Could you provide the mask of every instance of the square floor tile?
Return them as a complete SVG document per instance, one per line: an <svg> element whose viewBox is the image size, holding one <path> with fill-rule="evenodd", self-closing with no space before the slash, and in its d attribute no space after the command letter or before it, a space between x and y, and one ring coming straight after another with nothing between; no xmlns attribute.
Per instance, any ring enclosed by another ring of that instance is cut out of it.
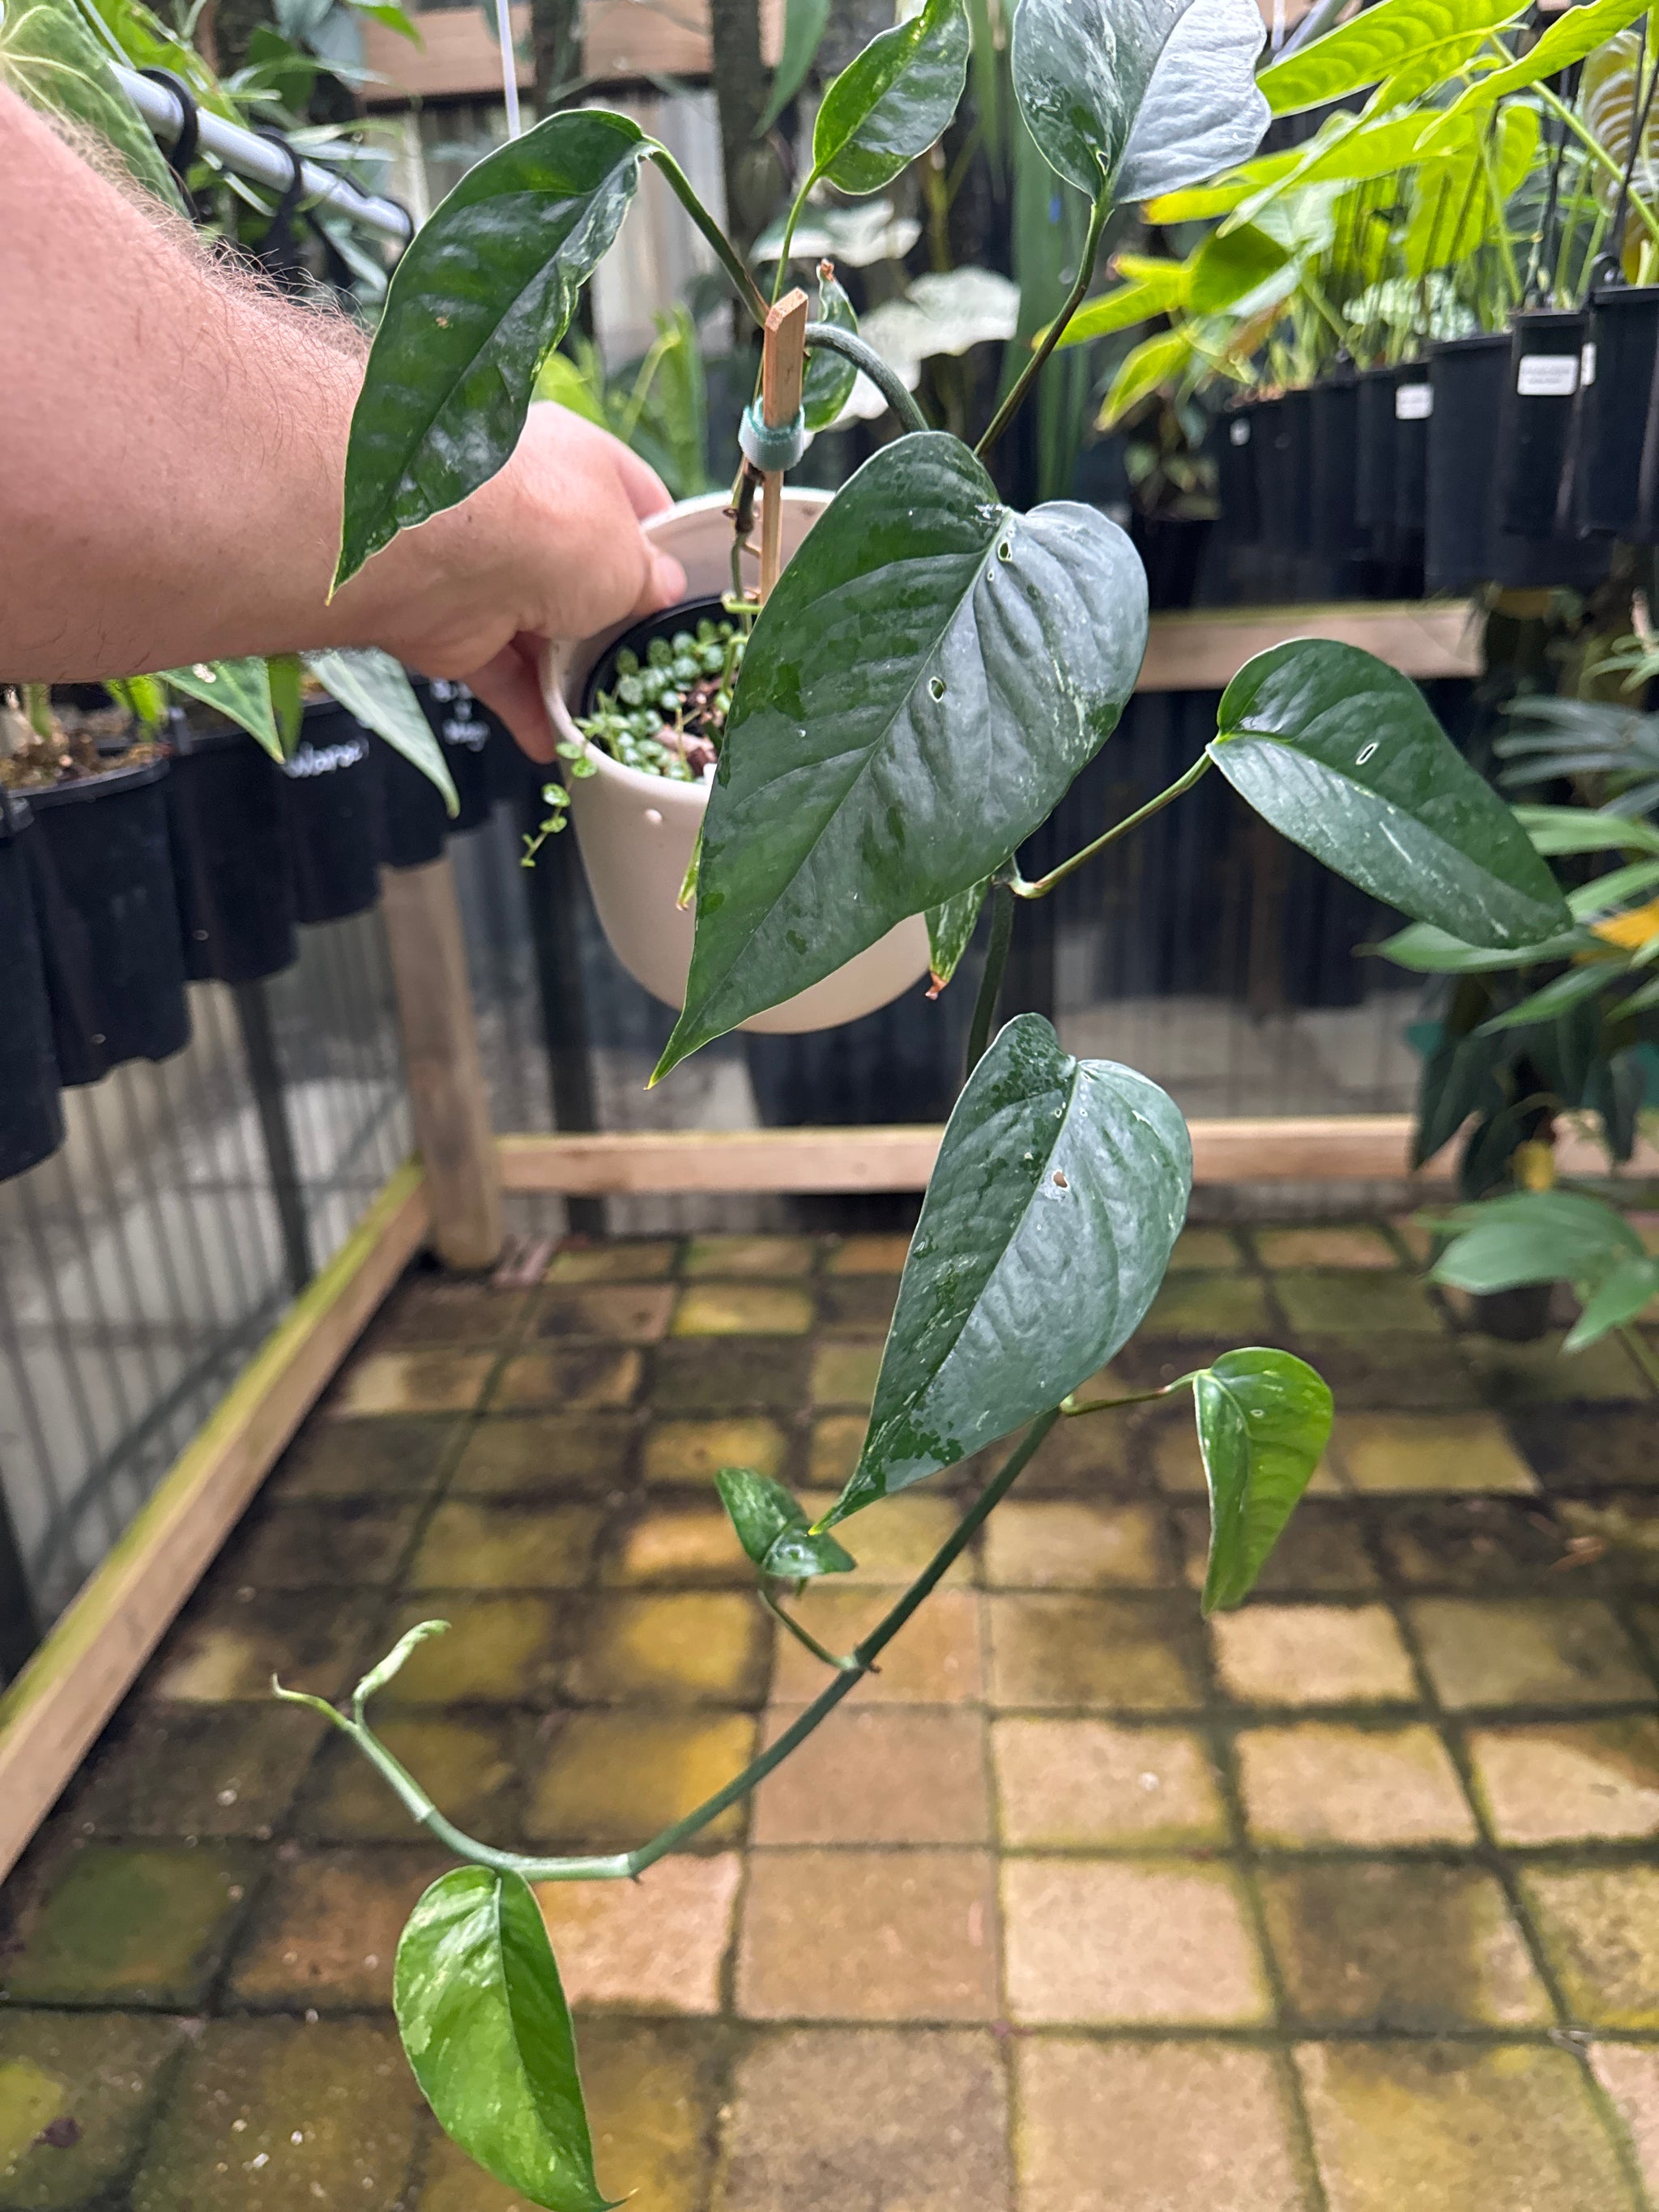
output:
<svg viewBox="0 0 1659 2212"><path fill-rule="evenodd" d="M1309 2044L1297 2052L1318 2160L1332 2212L1635 2212L1635 2204L1577 2060L1562 2050L1522 2046L1487 2051L1452 2044Z"/></svg>
<svg viewBox="0 0 1659 2212"><path fill-rule="evenodd" d="M1632 1839L1659 1835L1659 1723L1642 1717L1472 1729L1467 1739L1478 1787L1500 1843L1522 1845L1597 1839Z"/></svg>
<svg viewBox="0 0 1659 2212"><path fill-rule="evenodd" d="M608 1239L602 1243L588 1245L568 1241L550 1261L545 1279L550 1284L651 1281L671 1273L678 1247L669 1240Z"/></svg>
<svg viewBox="0 0 1659 2212"><path fill-rule="evenodd" d="M733 1712L700 1716L626 1711L565 1714L531 1782L525 1816L526 1831L537 1845L602 1850L636 1846L703 1802L742 1771L755 1750L755 1725L749 1717ZM701 1834L706 1842L728 1842L742 1837L748 1813L742 1803L728 1808Z"/></svg>
<svg viewBox="0 0 1659 2212"><path fill-rule="evenodd" d="M1267 1341L1273 1324L1264 1287L1255 1277L1239 1273L1210 1274L1184 1271L1167 1276L1141 1326L1148 1339L1227 1339L1242 1342Z"/></svg>
<svg viewBox="0 0 1659 2212"><path fill-rule="evenodd" d="M720 1413L758 1413L773 1409L794 1414L807 1397L812 1341L807 1338L728 1337L666 1340L653 1351L649 1399L657 1414L680 1417Z"/></svg>
<svg viewBox="0 0 1659 2212"><path fill-rule="evenodd" d="M1533 1344L1513 1344L1474 1334L1463 1340L1463 1352L1490 1402L1508 1410L1569 1401L1597 1405L1647 1399L1649 1389L1642 1374L1616 1337L1606 1336L1585 1350L1565 1355L1560 1334Z"/></svg>
<svg viewBox="0 0 1659 2212"><path fill-rule="evenodd" d="M990 1855L975 1850L845 1849L756 1851L750 1857L738 1956L736 2005L744 2018L946 2022L989 2021L999 2012L994 1886Z"/></svg>
<svg viewBox="0 0 1659 2212"><path fill-rule="evenodd" d="M1477 1495L1466 1498L1392 1503L1378 1519L1376 1535L1395 1573L1407 1583L1477 1592L1521 1589L1552 1595L1564 1595L1562 1568L1571 1528L1562 1514L1553 1519L1545 1501ZM1568 1577L1571 1588L1580 1584L1581 1571Z"/></svg>
<svg viewBox="0 0 1659 2212"><path fill-rule="evenodd" d="M638 1428L635 1417L624 1413L535 1416L489 1415L473 1427L448 1488L451 1496L540 1498L604 1495L627 1480Z"/></svg>
<svg viewBox="0 0 1659 2212"><path fill-rule="evenodd" d="M582 1701L665 1700L675 1704L749 1704L763 1695L770 1634L769 1624L757 1599L750 1593L686 1591L647 1595L609 1595L589 1601L575 1635L564 1682L568 1695Z"/></svg>
<svg viewBox="0 0 1659 2212"><path fill-rule="evenodd" d="M1599 2042L1592 2045L1589 2056L1593 2072L1608 2096L1626 2130L1650 2198L1659 2186L1659 2050L1652 2046Z"/></svg>
<svg viewBox="0 0 1659 2212"><path fill-rule="evenodd" d="M1552 1490L1594 1491L1607 1488L1652 1489L1659 1484L1659 1455L1654 1449L1652 1411L1648 1407L1547 1406L1522 1410L1510 1415L1510 1425L1526 1456L1545 1485Z"/></svg>
<svg viewBox="0 0 1659 2212"><path fill-rule="evenodd" d="M586 1580L601 1522L593 1508L580 1504L550 1507L454 1499L439 1504L404 1580L409 1589L526 1589L578 1588Z"/></svg>
<svg viewBox="0 0 1659 2212"><path fill-rule="evenodd" d="M694 1238L684 1250L681 1270L687 1277L746 1278L793 1278L811 1271L816 1256L813 1241L806 1237L769 1235L743 1236L719 1235Z"/></svg>
<svg viewBox="0 0 1659 2212"><path fill-rule="evenodd" d="M489 1402L497 1412L543 1407L566 1407L574 1412L625 1407L636 1396L643 1370L640 1350L601 1345L573 1344L516 1354L505 1363Z"/></svg>
<svg viewBox="0 0 1659 2212"><path fill-rule="evenodd" d="M984 1537L985 1580L1000 1588L1100 1589L1119 1587L1153 1587L1169 1580L1156 1509L1141 1503L1097 1504L1079 1501L1011 1498L1000 1505L988 1523Z"/></svg>
<svg viewBox="0 0 1659 2212"><path fill-rule="evenodd" d="M134 2160L187 2032L184 2021L120 2014L30 2011L0 2016L0 2206L7 2212L70 2212L71 2208L107 2202Z"/></svg>
<svg viewBox="0 0 1659 2212"><path fill-rule="evenodd" d="M805 1289L778 1284L704 1282L690 1284L680 1291L673 1313L671 1333L678 1337L804 1335L811 1328L816 1315L811 1294Z"/></svg>
<svg viewBox="0 0 1659 2212"><path fill-rule="evenodd" d="M868 1428L867 1415L861 1413L832 1414L817 1417L811 1424L808 1449L807 1482L811 1487L838 1493L856 1467Z"/></svg>
<svg viewBox="0 0 1659 2212"><path fill-rule="evenodd" d="M210 1589L185 1613L143 1679L141 1695L193 1705L269 1701L273 1674L286 1686L332 1698L349 1687L367 1650L365 1639L379 1607L355 1603L331 1591L219 1593Z"/></svg>
<svg viewBox="0 0 1659 2212"><path fill-rule="evenodd" d="M1018 2117L1015 2139L1020 2204L1031 2212L1308 2212L1290 2101L1278 2064L1269 2053L1212 2042L1103 2043L1044 2036L1021 2038L1015 2046Z"/></svg>
<svg viewBox="0 0 1659 2212"><path fill-rule="evenodd" d="M1333 1334L1388 1332L1443 1334L1446 1323L1425 1286L1403 1272L1370 1273L1354 1269L1278 1273L1273 1277L1273 1290L1294 1334L1312 1342Z"/></svg>
<svg viewBox="0 0 1659 2212"><path fill-rule="evenodd" d="M1252 1605L1239 1612L1213 1615L1209 1625L1219 1680L1225 1693L1243 1704L1283 1706L1416 1702L1418 1692L1411 1661L1391 1612L1381 1604L1352 1607L1284 1603Z"/></svg>
<svg viewBox="0 0 1659 2212"><path fill-rule="evenodd" d="M538 1339L562 1340L598 1340L617 1345L646 1345L659 1340L667 1329L675 1300L675 1291L666 1283L635 1285L557 1286L544 1291L536 1301L530 1333Z"/></svg>
<svg viewBox="0 0 1659 2212"><path fill-rule="evenodd" d="M1181 1848L1224 1844L1229 1831L1213 1767L1201 1739L1189 1730L1122 1727L1096 1719L1005 1717L994 1723L993 1742L1003 1844L1011 1849Z"/></svg>
<svg viewBox="0 0 1659 2212"><path fill-rule="evenodd" d="M1321 1862L1263 1870L1259 1878L1268 1930L1293 2014L1310 2028L1369 2027L1382 2033L1419 2033L1465 2027L1511 2027L1547 2025L1554 2018L1549 2000L1498 1881L1480 1868L1358 1861Z"/></svg>
<svg viewBox="0 0 1659 2212"><path fill-rule="evenodd" d="M1170 1273L1205 1272L1241 1272L1247 1264L1243 1249L1234 1233L1224 1226L1189 1225L1180 1231L1168 1266Z"/></svg>
<svg viewBox="0 0 1659 2212"><path fill-rule="evenodd" d="M990 1839L983 1719L976 1713L948 1708L860 1708L855 1698L837 1710L760 1788L755 1798L753 1838L757 1844L983 1844ZM771 1744L798 1716L791 1709L775 1707L767 1715L764 1741Z"/></svg>
<svg viewBox="0 0 1659 2212"><path fill-rule="evenodd" d="M1375 1589L1379 1577L1368 1550L1362 1522L1350 1504L1304 1497L1282 1533L1258 1576L1255 1589L1263 1597L1295 1593L1340 1594L1365 1592ZM1188 1588L1200 1590L1206 1577L1211 1529L1208 1504L1178 1506L1175 1517Z"/></svg>
<svg viewBox="0 0 1659 2212"><path fill-rule="evenodd" d="M983 1692L979 1597L963 1589L941 1589L929 1597L880 1656L878 1671L865 1677L853 1695L859 1705L953 1705L979 1698ZM830 1651L843 1655L878 1624L892 1604L891 1594L860 1589L829 1588L819 1583L790 1608ZM796 1706L809 1702L823 1690L829 1677L822 1662L781 1631L775 1638L772 1702Z"/></svg>
<svg viewBox="0 0 1659 2212"><path fill-rule="evenodd" d="M404 1927L425 1887L454 1863L452 1856L438 1850L382 1849L308 1853L279 1859L274 1880L262 1891L251 1927L237 1950L229 1980L230 1998L239 2006L363 2009L391 2007L394 1956Z"/></svg>
<svg viewBox="0 0 1659 2212"><path fill-rule="evenodd" d="M376 1710L401 1706L539 1703L554 1685L556 1664L568 1638L568 1602L533 1595L495 1596L446 1594L441 1609L448 1632L416 1647L392 1680L377 1695ZM430 1597L406 1601L389 1622L374 1648L389 1650L406 1631L434 1614Z"/></svg>
<svg viewBox="0 0 1659 2212"><path fill-rule="evenodd" d="M1238 1879L1225 1867L1175 1862L1009 1857L1001 1866L1007 1996L1012 2017L1024 2025L1244 2026L1265 2022L1271 2015L1271 1999Z"/></svg>
<svg viewBox="0 0 1659 2212"><path fill-rule="evenodd" d="M1478 1411L1484 1403L1478 1379L1462 1354L1459 1340L1446 1334L1379 1328L1346 1334L1326 1333L1298 1338L1284 1346L1312 1363L1334 1392L1340 1418L1361 1412L1458 1413ZM1270 1340L1284 1345L1282 1335Z"/></svg>
<svg viewBox="0 0 1659 2212"><path fill-rule="evenodd" d="M884 1336L890 1325L899 1291L899 1276L896 1273L890 1275L872 1274L846 1279L828 1278L817 1283L816 1293L819 1325L826 1334L863 1337Z"/></svg>
<svg viewBox="0 0 1659 2212"><path fill-rule="evenodd" d="M230 1844L189 1848L91 1843L67 1851L34 1903L26 1905L14 1945L0 1962L0 1996L36 2004L124 2003L182 2013L201 2002L240 1918L244 1899L262 1862L252 1847Z"/></svg>
<svg viewBox="0 0 1659 2212"><path fill-rule="evenodd" d="M932 1492L914 1491L880 1502L836 1529L839 1540L857 1559L854 1571L836 1578L836 1588L907 1588L930 1563L962 1518L960 1507L950 1498ZM970 1548L954 1561L939 1584L940 1588L971 1583L975 1578L976 1560ZM799 1498L804 1509L812 1518L829 1510L835 1501L835 1492L805 1490Z"/></svg>
<svg viewBox="0 0 1659 2212"><path fill-rule="evenodd" d="M503 1800L514 1775L515 1717L386 1712L374 1722L379 1738L449 1819L483 1841L504 1845L516 1840ZM300 1833L325 1841L415 1841L422 1832L391 1786L351 1744L335 1735L329 1742L297 1823Z"/></svg>
<svg viewBox="0 0 1659 2212"><path fill-rule="evenodd" d="M1522 1871L1521 1884L1573 2021L1598 2027L1649 2031L1659 2027L1659 1867L1640 1866L1563 1868L1539 1865Z"/></svg>
<svg viewBox="0 0 1659 2212"><path fill-rule="evenodd" d="M1437 1415L1362 1413L1339 1417L1335 1444L1343 1467L1357 1491L1371 1494L1475 1492L1520 1493L1535 1491L1534 1479L1496 1415L1476 1413Z"/></svg>
<svg viewBox="0 0 1659 2212"><path fill-rule="evenodd" d="M376 1502L428 1492L435 1484L455 1443L469 1425L453 1418L368 1418L349 1420L319 1415L307 1423L277 1465L263 1493L269 1501L362 1499Z"/></svg>
<svg viewBox="0 0 1659 2212"><path fill-rule="evenodd" d="M1381 1226L1371 1222L1255 1229L1249 1233L1258 1257L1268 1268L1362 1270L1372 1272L1401 1267L1401 1256Z"/></svg>
<svg viewBox="0 0 1659 2212"><path fill-rule="evenodd" d="M605 2007L641 2014L713 2014L720 2008L722 1966L731 1938L741 1863L737 1854L672 1856L648 1870L638 1881L542 1883L536 1890L568 1998L574 2006Z"/></svg>
<svg viewBox="0 0 1659 2212"><path fill-rule="evenodd" d="M767 2030L746 2045L733 2073L714 2203L722 2212L1010 2212L1006 2086L1002 2051L987 2031L860 2027Z"/></svg>
<svg viewBox="0 0 1659 2212"><path fill-rule="evenodd" d="M1453 1709L1519 1705L1566 1706L1654 1699L1653 1684L1611 1610L1595 1599L1484 1601L1449 1597L1416 1599L1408 1608L1431 1677L1443 1703Z"/></svg>
<svg viewBox="0 0 1659 2212"><path fill-rule="evenodd" d="M1203 1699L1189 1601L1076 1595L994 1594L987 1599L990 1626L992 1702L1000 1708L1046 1710L1079 1708L1103 1711L1157 1711L1195 1708Z"/></svg>
<svg viewBox="0 0 1659 2212"><path fill-rule="evenodd" d="M1103 1413L1060 1421L1019 1476L1018 1495L1021 1501L1054 1494L1075 1495L1097 1504L1107 1498L1146 1496L1152 1486L1143 1469L1135 1416ZM981 1480L988 1480L1000 1462L993 1452L981 1455ZM1119 1388L1115 1378L1106 1387L1114 1393ZM1091 1394L1086 1385L1079 1397Z"/></svg>
<svg viewBox="0 0 1659 2212"><path fill-rule="evenodd" d="M422 1350L367 1355L349 1364L328 1402L329 1413L343 1416L428 1414L471 1409L478 1404L497 1363L494 1351L460 1352Z"/></svg>
<svg viewBox="0 0 1659 2212"><path fill-rule="evenodd" d="M756 1571L744 1553L728 1515L720 1504L683 1504L677 1500L655 1504L612 1534L610 1553L604 1564L600 1580L612 1585L751 1586Z"/></svg>
<svg viewBox="0 0 1659 2212"><path fill-rule="evenodd" d="M1381 1847L1475 1842L1477 1830L1451 1760L1438 1736L1426 1725L1366 1729L1335 1723L1305 1723L1291 1727L1242 1730L1236 1743L1248 1826L1258 1844L1292 1848L1331 1844Z"/></svg>
<svg viewBox="0 0 1659 2212"><path fill-rule="evenodd" d="M815 1406L868 1407L873 1396L884 1347L880 1340L830 1340L818 1345L811 1362L811 1394Z"/></svg>
<svg viewBox="0 0 1659 2212"><path fill-rule="evenodd" d="M146 1708L131 1704L86 1764L70 1803L75 1831L131 1837L268 1837L293 1800L329 1725L315 1714L270 1700L267 1704Z"/></svg>
<svg viewBox="0 0 1659 2212"><path fill-rule="evenodd" d="M658 1419L646 1431L641 1468L647 1483L711 1485L716 1471L726 1466L745 1468L775 1478L784 1472L788 1446L782 1426L767 1417L737 1417L720 1419Z"/></svg>
<svg viewBox="0 0 1659 2212"><path fill-rule="evenodd" d="M910 1238L904 1234L853 1235L830 1240L823 1263L824 1273L831 1277L899 1274L902 1271L908 1252Z"/></svg>
<svg viewBox="0 0 1659 2212"><path fill-rule="evenodd" d="M422 1506L411 1498L392 1505L349 1500L327 1508L275 1503L246 1524L222 1557L217 1571L223 1579L258 1590L381 1586L390 1580L399 1564Z"/></svg>

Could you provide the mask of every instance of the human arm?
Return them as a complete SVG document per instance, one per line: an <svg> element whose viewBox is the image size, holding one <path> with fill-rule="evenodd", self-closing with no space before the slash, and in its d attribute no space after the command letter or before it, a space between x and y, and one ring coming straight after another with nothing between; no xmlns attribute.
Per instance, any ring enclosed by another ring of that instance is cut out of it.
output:
<svg viewBox="0 0 1659 2212"><path fill-rule="evenodd" d="M429 674L463 678L507 719L533 757L551 759L554 740L536 683L537 642L545 636L576 636L671 601L684 586L675 563L653 555L638 523L668 501L656 476L616 440L560 408L537 405L508 465L465 503L400 536L331 600L349 418L362 376L362 338L345 320L295 307L213 260L179 221L137 204L64 142L15 95L0 86L0 325L5 329L0 458L0 677L16 682L88 679L210 659L331 646L379 646Z"/></svg>

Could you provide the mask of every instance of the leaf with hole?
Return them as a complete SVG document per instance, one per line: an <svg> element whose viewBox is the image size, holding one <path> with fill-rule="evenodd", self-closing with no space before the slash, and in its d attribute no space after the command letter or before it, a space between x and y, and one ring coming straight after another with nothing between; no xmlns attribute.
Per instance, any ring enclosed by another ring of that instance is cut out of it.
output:
<svg viewBox="0 0 1659 2212"><path fill-rule="evenodd" d="M1133 122L1113 188L1119 204L1139 203L1216 175L1253 155L1270 121L1269 104L1256 84L1255 64L1263 44L1264 27L1255 0L1191 0L1165 42Z"/></svg>
<svg viewBox="0 0 1659 2212"><path fill-rule="evenodd" d="M658 1069L659 1077L702 1045L832 972L908 916L938 908L993 872L1041 823L1114 728L1139 671L1146 635L1146 578L1127 536L1092 507L1056 501L1022 517L1001 504L985 470L958 440L925 432L886 445L852 477L787 565L751 634L706 817L694 950L684 1011Z"/></svg>
<svg viewBox="0 0 1659 2212"><path fill-rule="evenodd" d="M907 1260L860 1462L824 1526L952 1464L1056 1405L1119 1350L1138 1327L1158 1287L1185 1216L1192 1173L1187 1127L1171 1100L1151 1080L1118 1064L1071 1057L1043 1018L1024 1014L1002 1029L969 1079L950 1118Z"/></svg>
<svg viewBox="0 0 1659 2212"><path fill-rule="evenodd" d="M519 1875L467 1865L441 1876L420 1899L398 1945L393 2001L400 2034L419 2085L444 2130L496 2180L547 2212L609 2212L599 2190L569 2013L535 1894Z"/></svg>
<svg viewBox="0 0 1659 2212"><path fill-rule="evenodd" d="M1010 61L1016 97L1033 140L1050 167L1095 202L1111 189L1159 58L1182 16L1194 0L1021 0L1013 20Z"/></svg>
<svg viewBox="0 0 1659 2212"><path fill-rule="evenodd" d="M1411 680L1357 647L1325 640L1300 640L1273 647L1249 662L1224 693L1209 757L1237 791L1276 830L1374 896L1469 944L1491 948L1524 947L1559 933L1571 919L1553 878L1506 805L1449 743Z"/></svg>
<svg viewBox="0 0 1659 2212"><path fill-rule="evenodd" d="M804 1510L783 1485L754 1470L728 1468L719 1470L714 1480L744 1553L763 1573L779 1580L800 1580L851 1571L857 1562L833 1536L811 1532Z"/></svg>
<svg viewBox="0 0 1659 2212"><path fill-rule="evenodd" d="M540 367L568 327L580 288L613 243L651 143L631 118L597 109L560 111L475 165L420 229L392 275L353 416L346 465L343 536L335 583L343 583L396 534L464 500L502 468L520 439Z"/></svg>
<svg viewBox="0 0 1659 2212"><path fill-rule="evenodd" d="M964 91L972 33L964 0L927 0L918 13L875 37L826 90L815 122L813 142L814 172L847 192L862 196L879 190L935 143L952 119Z"/></svg>
<svg viewBox="0 0 1659 2212"><path fill-rule="evenodd" d="M1238 1605L1247 1596L1310 1481L1328 1442L1333 1419L1333 1394L1315 1369L1285 1351L1249 1347L1224 1355L1194 1377L1194 1411L1211 1508L1210 1546L1200 1607L1205 1614Z"/></svg>

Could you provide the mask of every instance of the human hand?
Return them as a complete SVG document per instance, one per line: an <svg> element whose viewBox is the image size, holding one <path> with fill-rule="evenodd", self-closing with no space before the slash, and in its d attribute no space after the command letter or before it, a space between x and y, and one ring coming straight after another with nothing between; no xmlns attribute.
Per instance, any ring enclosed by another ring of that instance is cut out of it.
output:
<svg viewBox="0 0 1659 2212"><path fill-rule="evenodd" d="M463 503L402 534L336 594L334 617L428 675L459 678L507 722L523 750L538 763L555 759L556 736L541 693L538 670L544 640L581 638L635 616L643 617L685 596L685 579L678 562L653 550L639 524L670 504L670 494L653 471L617 439L556 404L537 403L507 466Z"/></svg>

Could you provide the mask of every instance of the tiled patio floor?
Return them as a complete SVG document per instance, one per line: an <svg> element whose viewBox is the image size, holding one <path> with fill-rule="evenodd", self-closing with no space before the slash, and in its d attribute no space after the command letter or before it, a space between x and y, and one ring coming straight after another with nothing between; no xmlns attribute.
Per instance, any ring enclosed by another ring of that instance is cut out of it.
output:
<svg viewBox="0 0 1659 2212"><path fill-rule="evenodd" d="M1390 1228L1191 1231L1122 1379L1156 1381L1237 1341L1285 1342L1322 1367L1341 1409L1331 1458L1249 1607L1203 1629L1195 1606L1205 1519L1188 1413L1069 1425L1047 1444L982 1540L812 1745L702 1841L642 1881L547 1892L555 1941L579 2014L603 2183L654 2212L1620 2212L1659 2202L1659 1411L1616 1345L1571 1361L1459 1333ZM404 1911L444 1859L315 1717L270 1702L268 1676L336 1695L414 1619L450 1619L380 1703L385 1735L455 1819L503 1845L603 1848L637 1840L716 1787L823 1680L799 1647L775 1644L708 1483L731 1460L827 1491L849 1465L902 1249L894 1240L768 1238L568 1249L526 1294L410 1278L298 1443L5 1893L12 1937L0 1966L0 2207L16 2212L504 2212L515 2201L449 2149L418 2108L387 2013L392 1956ZM859 1575L803 1604L826 1641L849 1642L945 1533L965 1474L851 1523Z"/></svg>

